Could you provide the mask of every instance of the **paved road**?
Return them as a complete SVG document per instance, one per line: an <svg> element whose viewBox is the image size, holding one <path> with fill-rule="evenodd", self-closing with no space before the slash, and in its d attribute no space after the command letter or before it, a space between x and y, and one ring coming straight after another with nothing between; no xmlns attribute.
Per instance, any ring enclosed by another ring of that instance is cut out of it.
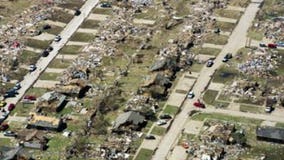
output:
<svg viewBox="0 0 284 160"><path fill-rule="evenodd" d="M217 68L221 66L223 58L227 52L235 53L241 47L245 46L245 43L247 32L259 8L258 9L259 3L251 3L247 8L244 14L241 18L238 24L232 33L227 43L224 47L220 54L216 57L215 64L210 68L204 67L200 73L200 75L197 80L196 84L194 85L193 90L197 98L201 96L202 92L209 83L213 74ZM181 112L176 117L171 127L160 143L159 147L156 151L152 158L154 160L162 160L166 159L168 154L170 150L173 146L178 137L178 135L181 131L188 117L187 113L194 108L192 103L198 99L196 98L190 100L186 100L184 104Z"/></svg>
<svg viewBox="0 0 284 160"><path fill-rule="evenodd" d="M61 33L62 38L60 42L53 42L51 45L54 49L49 55L48 57L43 57L37 62L36 67L37 65L37 70L31 73L26 75L21 83L22 88L18 91L20 93L15 97L6 99L6 101L9 105L9 103L13 103L15 104L20 101L21 98L30 87L35 83L42 72L46 69L48 65L57 55L59 50L66 44L68 40L74 33L79 27L81 23L85 20L90 13L93 8L98 4L99 0L87 0L80 10L81 10L81 14L78 16L76 16L69 22Z"/></svg>

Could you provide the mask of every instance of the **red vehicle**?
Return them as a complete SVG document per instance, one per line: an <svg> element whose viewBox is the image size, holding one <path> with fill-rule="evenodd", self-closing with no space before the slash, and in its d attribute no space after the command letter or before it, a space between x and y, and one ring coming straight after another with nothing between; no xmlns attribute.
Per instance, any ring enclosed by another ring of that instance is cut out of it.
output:
<svg viewBox="0 0 284 160"><path fill-rule="evenodd" d="M205 105L198 100L199 101L194 102L193 105L198 108L205 108Z"/></svg>
<svg viewBox="0 0 284 160"><path fill-rule="evenodd" d="M36 97L31 95L26 95L25 97L24 95L24 100L35 101L36 99Z"/></svg>
<svg viewBox="0 0 284 160"><path fill-rule="evenodd" d="M4 131L8 129L9 127L9 125L7 124L1 124L0 127L0 131Z"/></svg>
<svg viewBox="0 0 284 160"><path fill-rule="evenodd" d="M8 111L12 111L15 107L15 104L11 103L10 103L8 107Z"/></svg>
<svg viewBox="0 0 284 160"><path fill-rule="evenodd" d="M269 43L268 46L268 48L277 48L277 44L271 43Z"/></svg>

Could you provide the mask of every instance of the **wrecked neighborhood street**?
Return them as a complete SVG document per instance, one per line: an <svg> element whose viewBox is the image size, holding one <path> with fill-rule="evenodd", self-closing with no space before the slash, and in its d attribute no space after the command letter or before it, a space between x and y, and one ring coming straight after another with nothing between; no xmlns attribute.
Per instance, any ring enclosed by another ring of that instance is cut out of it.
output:
<svg viewBox="0 0 284 160"><path fill-rule="evenodd" d="M283 1L277 0L272 2L264 0L162 0L108 0L104 1L88 0L41 0L13 1L5 0L0 5L0 59L1 63L0 78L0 159L102 159L135 160L188 159L192 160L261 159L279 159L283 158L284 107L284 90L282 82L284 76L283 49Z"/></svg>

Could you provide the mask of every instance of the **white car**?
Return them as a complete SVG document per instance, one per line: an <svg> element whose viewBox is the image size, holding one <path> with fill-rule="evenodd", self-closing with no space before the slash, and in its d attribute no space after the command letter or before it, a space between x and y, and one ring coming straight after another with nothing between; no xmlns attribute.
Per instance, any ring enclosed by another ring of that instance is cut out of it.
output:
<svg viewBox="0 0 284 160"><path fill-rule="evenodd" d="M54 39L55 42L58 42L62 39L60 35L57 35Z"/></svg>
<svg viewBox="0 0 284 160"><path fill-rule="evenodd" d="M195 98L193 97L195 96L193 92L194 91L190 91L187 96L189 99Z"/></svg>
<svg viewBox="0 0 284 160"><path fill-rule="evenodd" d="M164 125L168 122L165 120L164 120L161 119L157 121L157 125L162 126L160 125Z"/></svg>
<svg viewBox="0 0 284 160"><path fill-rule="evenodd" d="M272 112L273 108L269 106L268 105L265 109L265 112L268 113Z"/></svg>

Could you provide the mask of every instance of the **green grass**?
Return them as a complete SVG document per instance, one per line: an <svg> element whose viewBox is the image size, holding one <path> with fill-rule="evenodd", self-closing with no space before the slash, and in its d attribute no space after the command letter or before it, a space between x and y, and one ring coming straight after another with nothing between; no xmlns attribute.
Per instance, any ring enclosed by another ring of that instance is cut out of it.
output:
<svg viewBox="0 0 284 160"><path fill-rule="evenodd" d="M223 22L217 21L215 25L215 28L220 28L221 31L230 32L232 32L236 25L237 24L227 22Z"/></svg>
<svg viewBox="0 0 284 160"><path fill-rule="evenodd" d="M69 23L72 19L74 16L64 11L60 10L54 10L51 15L51 16L50 20L54 21L58 21L64 23Z"/></svg>
<svg viewBox="0 0 284 160"><path fill-rule="evenodd" d="M69 145L72 142L69 139L69 138L62 136L60 133L51 137L50 138L50 139L47 145L48 145L48 147L47 151L64 151L65 147Z"/></svg>
<svg viewBox="0 0 284 160"><path fill-rule="evenodd" d="M26 69L22 68L18 68L18 69L14 71L10 71L8 74L8 77L12 80L16 80L20 81L23 80L24 76L30 72Z"/></svg>
<svg viewBox="0 0 284 160"><path fill-rule="evenodd" d="M76 32L71 36L70 41L77 41L84 42L88 42L94 39L95 37L96 36L90 33L84 33Z"/></svg>
<svg viewBox="0 0 284 160"><path fill-rule="evenodd" d="M178 107L170 105L167 105L163 111L164 114L168 114L173 115L177 114L177 113L179 109Z"/></svg>
<svg viewBox="0 0 284 160"><path fill-rule="evenodd" d="M58 77L62 74L56 73L49 73L45 72L42 74L41 75L39 78L41 80L55 80L53 81L57 80L57 76Z"/></svg>
<svg viewBox="0 0 284 160"><path fill-rule="evenodd" d="M162 136L166 133L166 128L158 126L155 126L151 132L151 134L155 135Z"/></svg>
<svg viewBox="0 0 284 160"><path fill-rule="evenodd" d="M213 77L212 82L217 83L222 83L224 84L231 81L237 76L239 75L239 74L238 70L234 69L235 68L230 68L223 66L217 70L214 74Z"/></svg>
<svg viewBox="0 0 284 160"><path fill-rule="evenodd" d="M17 116L27 116L25 117L29 116L29 114L32 110L34 108L34 104L25 104L21 102L17 104L14 110L13 110L11 115L15 115L13 114L17 113Z"/></svg>
<svg viewBox="0 0 284 160"><path fill-rule="evenodd" d="M217 16L229 18L235 19L239 19L241 15L241 12L239 11L233 10L219 9L215 9L214 12Z"/></svg>
<svg viewBox="0 0 284 160"><path fill-rule="evenodd" d="M262 120L255 119L251 118L242 117L230 116L224 114L216 113L202 113L194 115L192 117L193 120L205 121L203 120L207 119L217 119L225 121L234 122L245 123L249 124L260 125L262 121Z"/></svg>
<svg viewBox="0 0 284 160"><path fill-rule="evenodd" d="M37 97L41 96L45 93L49 91L49 90L42 88L33 87L29 89L25 95L33 95Z"/></svg>
<svg viewBox="0 0 284 160"><path fill-rule="evenodd" d="M250 2L250 0L231 0L230 2L229 0L229 5L241 7L247 7Z"/></svg>
<svg viewBox="0 0 284 160"><path fill-rule="evenodd" d="M68 60L66 60L66 59L62 61L62 59L55 59L48 65L53 68L57 68L64 69L68 67L72 64L72 61Z"/></svg>
<svg viewBox="0 0 284 160"><path fill-rule="evenodd" d="M79 54L80 50L81 50L82 46L70 45L66 45L60 50L60 54L65 54L72 55Z"/></svg>
<svg viewBox="0 0 284 160"><path fill-rule="evenodd" d="M210 43L218 45L225 45L228 41L229 36L228 38L228 36L217 34L211 33L207 35L206 34L204 42L206 43Z"/></svg>
<svg viewBox="0 0 284 160"><path fill-rule="evenodd" d="M262 40L264 36L264 32L262 30L258 30L250 28L248 32L248 35L247 36L255 40L262 41Z"/></svg>
<svg viewBox="0 0 284 160"><path fill-rule="evenodd" d="M196 63L192 63L194 64L190 67L190 71L193 72L200 72L204 65L205 64Z"/></svg>
<svg viewBox="0 0 284 160"><path fill-rule="evenodd" d="M195 47L191 49L192 52L196 54L200 54L211 55L217 56L221 51L221 49L211 48L204 48L198 47L200 48Z"/></svg>
<svg viewBox="0 0 284 160"><path fill-rule="evenodd" d="M277 122L279 123L276 123L275 127L284 128L284 123L283 123Z"/></svg>
<svg viewBox="0 0 284 160"><path fill-rule="evenodd" d="M4 146L8 147L6 146L12 146L12 143L10 139L8 138L0 138L0 147Z"/></svg>
<svg viewBox="0 0 284 160"><path fill-rule="evenodd" d="M263 99L265 98L258 98L258 100L254 101L253 100L246 97L243 98L238 100L235 100L236 103L242 103L256 105L261 105L259 106L263 105L265 100Z"/></svg>
<svg viewBox="0 0 284 160"><path fill-rule="evenodd" d="M58 35L62 32L63 28L63 27L52 25L51 24L51 28L47 30L43 30L46 32L50 34L57 35Z"/></svg>
<svg viewBox="0 0 284 160"><path fill-rule="evenodd" d="M85 21L81 24L80 28L88 28L95 29L99 27L100 25L99 26L100 22L101 21L91 20L87 20Z"/></svg>
<svg viewBox="0 0 284 160"><path fill-rule="evenodd" d="M208 90L204 93L203 98L204 102L208 104L213 105L218 94L218 91L212 90Z"/></svg>
<svg viewBox="0 0 284 160"><path fill-rule="evenodd" d="M36 53L31 51L24 50L19 58L19 62L23 64L28 64L26 65L32 64L36 64L36 63L40 58L40 56L41 58L40 53Z"/></svg>
<svg viewBox="0 0 284 160"><path fill-rule="evenodd" d="M138 154L135 160L151 160L152 156L152 154L155 152L153 150L145 149L146 148L141 148L141 149Z"/></svg>
<svg viewBox="0 0 284 160"><path fill-rule="evenodd" d="M98 14L102 14L111 15L113 12L111 8L94 8L92 12L93 13Z"/></svg>
<svg viewBox="0 0 284 160"><path fill-rule="evenodd" d="M33 48L41 49L45 49L50 45L51 41L44 41L33 39L27 39L25 43L25 45Z"/></svg>
<svg viewBox="0 0 284 160"><path fill-rule="evenodd" d="M81 8L84 3L83 1L77 0L67 0L69 1L64 1L67 3L58 4L59 7L63 8L72 9Z"/></svg>
<svg viewBox="0 0 284 160"><path fill-rule="evenodd" d="M240 107L240 111L243 112L258 113L263 113L263 109L260 105L259 107L248 105L241 104Z"/></svg>

